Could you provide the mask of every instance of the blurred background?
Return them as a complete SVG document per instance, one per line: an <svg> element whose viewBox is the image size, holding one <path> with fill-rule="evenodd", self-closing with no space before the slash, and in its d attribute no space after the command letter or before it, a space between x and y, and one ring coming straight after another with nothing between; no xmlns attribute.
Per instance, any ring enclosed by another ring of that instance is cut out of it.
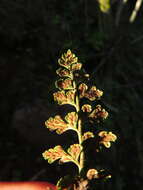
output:
<svg viewBox="0 0 143 190"><path fill-rule="evenodd" d="M143 173L143 101L142 99L143 93L143 11L142 0L78 0L74 1L38 0L0 0L0 84L1 82L0 104L0 181L48 181L55 184L60 175L64 175L66 166L58 166L57 163L50 165L43 159L41 155L44 150L60 142L64 144L65 140L68 136L58 136L44 128L44 122L48 119L51 114L56 112L58 108L53 102L52 93L55 89L54 83L56 76L55 71L58 65L57 61L61 54L70 48L78 57L83 64L86 71L91 74L93 84L104 91L103 101L110 115L105 124L106 129L113 131L118 137L118 141L114 144L110 150L105 150L105 156L103 155L101 160L107 168L111 168L111 172L113 176L110 182L103 184L101 189L110 189L123 190L131 187L140 190L142 189Z"/></svg>

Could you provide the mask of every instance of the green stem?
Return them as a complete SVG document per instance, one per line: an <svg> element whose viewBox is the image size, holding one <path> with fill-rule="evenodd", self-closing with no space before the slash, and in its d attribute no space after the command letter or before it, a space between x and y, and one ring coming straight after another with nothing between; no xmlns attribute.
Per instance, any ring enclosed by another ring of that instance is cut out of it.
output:
<svg viewBox="0 0 143 190"><path fill-rule="evenodd" d="M78 131L80 135L79 136L79 144L82 145L82 126L81 119L79 119L78 124ZM80 165L81 171L80 169L80 173L84 166L84 152L82 149L82 152L80 154L80 160L79 158Z"/></svg>
<svg viewBox="0 0 143 190"><path fill-rule="evenodd" d="M78 124L76 132L77 132L79 144L82 146L82 122L80 118L78 120ZM81 154L80 152L79 161L79 167L80 165L79 170L79 175L84 166L84 151L82 150ZM76 95L75 103L75 107L76 109L78 115L80 111L79 99L78 95ZM75 82L74 80L73 82L73 86L76 90L77 86ZM72 78L73 80L73 75Z"/></svg>
<svg viewBox="0 0 143 190"><path fill-rule="evenodd" d="M78 137L79 143L82 147L82 122L80 118L79 117L78 124L78 128L77 126L78 133ZM82 149L82 153L81 151L79 160L80 168L79 174L80 173L84 166L84 152ZM76 96L76 110L78 114L80 110L79 102L79 98L77 94Z"/></svg>
<svg viewBox="0 0 143 190"><path fill-rule="evenodd" d="M79 173L80 173L84 166L84 154L83 150L80 154L80 158L78 163L74 161L73 162L77 165L79 169ZM78 129L74 129L74 132L75 130L78 136L79 143L81 146L82 142L82 137L81 133ZM80 119L78 123L81 121Z"/></svg>

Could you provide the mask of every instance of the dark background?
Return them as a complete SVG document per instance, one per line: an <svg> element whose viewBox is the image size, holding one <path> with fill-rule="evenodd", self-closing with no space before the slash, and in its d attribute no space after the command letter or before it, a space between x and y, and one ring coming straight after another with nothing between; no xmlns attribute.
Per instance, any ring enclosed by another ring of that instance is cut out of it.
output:
<svg viewBox="0 0 143 190"><path fill-rule="evenodd" d="M101 159L107 168L111 168L113 176L112 181L105 183L103 188L121 190L131 188L142 189L143 173L143 116L142 112L143 108L143 83L142 79L143 73L143 8L141 7L134 22L130 23L129 18L135 6L136 0L128 1L123 7L118 0L113 0L110 12L105 14L100 11L97 0L91 0L61 1L51 0L0 0L0 84L1 90L0 97L0 181L47 181L55 183L59 176L66 174L66 166L58 166L57 163L50 165L42 158L41 153L46 149L59 142L64 143L66 136L58 137L54 134L49 133L44 127L44 121L49 118L50 114L57 111L57 106L53 104L52 93L54 89L54 83L56 76L55 71L57 68L57 60L63 52L70 48L79 58L87 72L91 74L92 78L92 82L96 84L98 88L104 90L104 95L103 100L110 114L110 116L105 125L107 129L112 130L118 137L118 141L114 144L110 150L105 150L105 156L103 155Z"/></svg>

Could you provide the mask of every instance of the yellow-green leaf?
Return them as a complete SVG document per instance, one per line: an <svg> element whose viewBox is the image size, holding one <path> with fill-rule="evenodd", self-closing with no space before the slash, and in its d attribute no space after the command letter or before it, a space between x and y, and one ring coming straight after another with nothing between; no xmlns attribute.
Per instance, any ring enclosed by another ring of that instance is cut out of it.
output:
<svg viewBox="0 0 143 190"><path fill-rule="evenodd" d="M100 106L102 105L97 105L95 109L90 113L89 118L92 118L94 120L105 120L108 116L108 112L104 109Z"/></svg>
<svg viewBox="0 0 143 190"><path fill-rule="evenodd" d="M73 144L73 146L72 144L68 150L69 155L70 154L73 159L73 160L77 161L82 150L82 146L79 144Z"/></svg>
<svg viewBox="0 0 143 190"><path fill-rule="evenodd" d="M57 88L64 90L74 89L73 88L73 81L69 78L65 79L61 79L57 81L56 82L55 84Z"/></svg>
<svg viewBox="0 0 143 190"><path fill-rule="evenodd" d="M88 87L85 83L81 83L78 88L80 94L80 98L84 97L86 90L87 92Z"/></svg>
<svg viewBox="0 0 143 190"><path fill-rule="evenodd" d="M53 118L54 117L50 117L45 123L46 127L51 131L55 131L54 130L59 134L61 134L67 130L68 130L68 124L60 117L62 116L57 115Z"/></svg>
<svg viewBox="0 0 143 190"><path fill-rule="evenodd" d="M90 101L94 101L96 99L101 99L99 98L103 95L103 91L102 91L98 89L94 86L93 86L85 93L84 97L88 98Z"/></svg>
<svg viewBox="0 0 143 190"><path fill-rule="evenodd" d="M75 56L76 55L72 53L71 50L68 50L66 54L65 52L58 61L59 65L60 65L68 69L70 69L70 66L73 64L78 62L78 58Z"/></svg>
<svg viewBox="0 0 143 190"><path fill-rule="evenodd" d="M70 128L76 128L78 119L78 116L76 112L71 112L67 114L65 118L65 119L69 125Z"/></svg>
<svg viewBox="0 0 143 190"><path fill-rule="evenodd" d="M100 139L99 143L104 145L106 148L110 148L111 144L111 142L115 142L117 138L117 136L111 132L104 131L100 131L102 132L99 132L98 137L99 135Z"/></svg>
<svg viewBox="0 0 143 190"><path fill-rule="evenodd" d="M55 72L61 77L67 77L71 78L71 73L68 69L62 68L61 67Z"/></svg>
<svg viewBox="0 0 143 190"><path fill-rule="evenodd" d="M81 109L83 112L91 112L92 110L92 109L91 105L87 104L84 104Z"/></svg>
<svg viewBox="0 0 143 190"><path fill-rule="evenodd" d="M76 63L71 65L71 69L72 71L81 70L82 66L82 64L80 63Z"/></svg>
<svg viewBox="0 0 143 190"><path fill-rule="evenodd" d="M55 102L56 100L60 106L61 105L67 104L74 105L75 95L75 91L74 90L70 90L66 92L64 91L60 91L56 92L53 94Z"/></svg>
<svg viewBox="0 0 143 190"><path fill-rule="evenodd" d="M56 146L52 149L51 147L49 150L47 150L42 154L45 160L48 160L48 164L49 162L50 164L59 159L60 159L60 162L63 163L71 161L71 157L66 153L60 145Z"/></svg>
<svg viewBox="0 0 143 190"><path fill-rule="evenodd" d="M110 0L98 0L100 9L103 13L108 13L108 12L110 9L111 5L110 4Z"/></svg>
<svg viewBox="0 0 143 190"><path fill-rule="evenodd" d="M90 138L94 138L94 134L92 132L88 131L89 132L85 132L82 137L83 142L84 141Z"/></svg>

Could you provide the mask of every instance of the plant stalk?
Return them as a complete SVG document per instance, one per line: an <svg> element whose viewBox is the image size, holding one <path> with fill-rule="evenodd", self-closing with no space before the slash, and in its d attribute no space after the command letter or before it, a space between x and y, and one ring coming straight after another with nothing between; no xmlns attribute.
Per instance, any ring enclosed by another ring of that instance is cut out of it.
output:
<svg viewBox="0 0 143 190"><path fill-rule="evenodd" d="M78 137L79 143L82 147L82 122L80 118L79 117L78 124L78 129L77 127L78 133ZM79 160L80 168L79 173L80 173L84 166L84 151L82 150L80 154ZM80 109L79 102L79 98L77 94L76 96L76 108L78 115L79 113Z"/></svg>

